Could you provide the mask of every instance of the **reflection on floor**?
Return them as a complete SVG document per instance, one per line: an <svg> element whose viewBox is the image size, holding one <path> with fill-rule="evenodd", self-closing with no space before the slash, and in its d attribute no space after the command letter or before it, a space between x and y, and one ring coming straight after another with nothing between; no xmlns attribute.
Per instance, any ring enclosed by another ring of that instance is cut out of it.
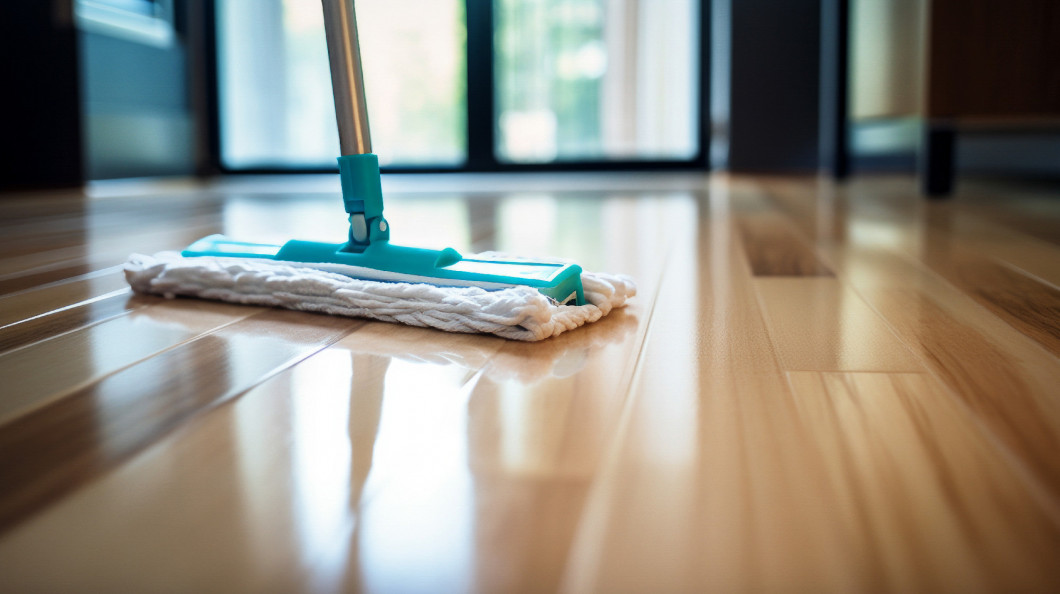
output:
<svg viewBox="0 0 1060 594"><path fill-rule="evenodd" d="M814 177L634 176L398 178L390 182L387 207L395 243L570 257L595 270L624 272L636 277L640 293L628 308L593 326L538 344L237 305L132 295L119 272L128 253L176 249L212 232L265 243L297 238L338 241L347 232L337 193L319 179L223 180L203 186L117 184L93 186L91 198L64 194L0 196L0 584L5 591L528 591L1056 591L1060 586L1060 212L1060 191L972 181L949 203L924 203L908 177L863 178L840 187Z"/></svg>

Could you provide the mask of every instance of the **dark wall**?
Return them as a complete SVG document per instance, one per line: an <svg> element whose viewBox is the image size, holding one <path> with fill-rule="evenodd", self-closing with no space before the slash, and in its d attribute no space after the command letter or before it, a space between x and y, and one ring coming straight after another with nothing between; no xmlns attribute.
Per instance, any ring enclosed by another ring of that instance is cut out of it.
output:
<svg viewBox="0 0 1060 594"><path fill-rule="evenodd" d="M87 175L91 179L183 174L193 174L195 170L195 127L190 99L187 52L183 36L180 30L171 45L162 47L91 31L83 31L79 34ZM177 2L177 9L181 11L183 2Z"/></svg>
<svg viewBox="0 0 1060 594"><path fill-rule="evenodd" d="M83 182L81 132L76 34L73 23L72 0L57 1L0 1L0 72L3 89L0 93L0 179L0 189L75 186Z"/></svg>
<svg viewBox="0 0 1060 594"><path fill-rule="evenodd" d="M190 3L177 0L177 32L175 41L164 47L78 27L72 0L0 1L0 79L3 83L0 135L0 188L41 188L79 186L89 179L196 173L196 158L203 150L195 142L204 134L198 127L189 86L188 55L182 23Z"/></svg>
<svg viewBox="0 0 1060 594"><path fill-rule="evenodd" d="M731 4L731 75L728 168L734 171L810 171L818 168L819 130L821 0L733 0Z"/></svg>

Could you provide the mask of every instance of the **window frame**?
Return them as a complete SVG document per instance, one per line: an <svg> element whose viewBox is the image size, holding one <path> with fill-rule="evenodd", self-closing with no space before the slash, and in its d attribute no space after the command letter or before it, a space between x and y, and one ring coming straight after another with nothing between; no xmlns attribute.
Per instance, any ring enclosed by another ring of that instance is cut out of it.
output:
<svg viewBox="0 0 1060 594"><path fill-rule="evenodd" d="M537 163L514 163L498 159L495 152L496 130L496 96L494 86L495 65L493 0L465 0L467 79L466 123L467 127L467 158L461 165L447 166L416 165L412 166L391 165L380 168L383 173L441 173L663 171L671 170L706 171L710 169L710 23L710 0L698 0L698 55L697 152L689 159L654 159L650 158L587 160L561 160ZM206 37L207 119L210 169L225 174L337 173L338 167L229 167L223 161L221 148L217 37L216 0L204 0Z"/></svg>

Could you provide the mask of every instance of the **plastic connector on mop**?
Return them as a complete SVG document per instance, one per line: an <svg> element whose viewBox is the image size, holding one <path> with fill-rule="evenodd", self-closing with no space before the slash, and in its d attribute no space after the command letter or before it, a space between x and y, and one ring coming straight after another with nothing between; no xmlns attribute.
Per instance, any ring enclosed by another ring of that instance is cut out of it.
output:
<svg viewBox="0 0 1060 594"><path fill-rule="evenodd" d="M337 244L292 240L281 246L233 241L219 234L200 239L181 253L187 257L205 256L267 259L298 264L362 279L393 282L420 282L443 286L474 286L489 290L497 290L517 286L529 286L561 304L573 303L580 305L586 304L581 278L581 268L574 264L493 258L465 258L455 249L434 250L391 245L389 241L389 224L384 217L378 160L374 153L340 156L339 163L344 206L351 219L350 239L347 243Z"/></svg>
<svg viewBox="0 0 1060 594"><path fill-rule="evenodd" d="M349 215L351 225L348 251L361 251L373 242L389 240L389 225L383 216L383 202L378 158L374 153L345 155L338 158L343 199L345 210Z"/></svg>

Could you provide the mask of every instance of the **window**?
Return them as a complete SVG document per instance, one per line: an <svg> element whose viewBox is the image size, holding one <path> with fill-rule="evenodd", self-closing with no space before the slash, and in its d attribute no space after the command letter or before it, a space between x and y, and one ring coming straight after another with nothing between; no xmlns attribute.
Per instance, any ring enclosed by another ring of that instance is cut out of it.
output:
<svg viewBox="0 0 1060 594"><path fill-rule="evenodd" d="M217 0L218 67L221 163L231 169L285 169L334 167L339 148L320 0ZM358 1L357 16L374 149L383 165L459 165L466 159L465 38L463 2L459 0Z"/></svg>
<svg viewBox="0 0 1060 594"><path fill-rule="evenodd" d="M594 166L620 164L704 166L703 28L702 0L357 0L356 5L373 145L384 166L418 169L508 169ZM217 21L218 99L221 165L228 170L287 170L332 168L339 153L320 0L215 0Z"/></svg>
<svg viewBox="0 0 1060 594"><path fill-rule="evenodd" d="M495 78L497 90L497 157L506 162L523 162L650 158L660 159L692 159L698 151L698 85L697 4L696 0L499 0L495 4Z"/></svg>
<svg viewBox="0 0 1060 594"><path fill-rule="evenodd" d="M170 47L173 43L175 37L173 24L174 18L173 0L77 0L74 4L76 18L78 26L82 30L163 48Z"/></svg>

